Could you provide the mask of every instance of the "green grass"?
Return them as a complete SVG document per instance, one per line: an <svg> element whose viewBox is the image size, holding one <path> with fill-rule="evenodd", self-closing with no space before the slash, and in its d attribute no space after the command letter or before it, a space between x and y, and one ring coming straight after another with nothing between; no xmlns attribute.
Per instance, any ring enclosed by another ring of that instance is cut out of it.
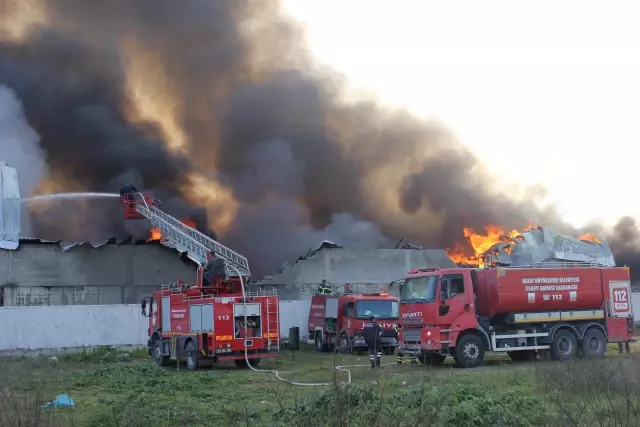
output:
<svg viewBox="0 0 640 427"><path fill-rule="evenodd" d="M615 425L620 426L640 425L640 410L636 412L640 390L639 364L629 355L619 356L616 347L611 347L607 358L596 361L581 360L559 364L547 362L516 364L501 356L489 356L484 366L473 370L458 369L449 363L437 368L406 364L385 366L380 369L352 368L352 384L345 386L347 375L334 369L336 365L368 364L367 357L321 354L305 349L296 353L287 352L278 359L264 361L259 368L278 370L284 379L301 382L327 382L331 386L321 387L294 386L276 379L274 375L238 369L232 364L223 364L196 372L188 371L185 365L157 368L141 350L122 362L121 352L109 349L60 357L56 363L45 357L32 359L0 359L0 427L50 426L231 426L235 425L340 426L412 425L467 426ZM61 393L68 393L75 401L75 408L40 409L40 405ZM395 361L395 356L385 356L382 363ZM609 424L595 421L601 419L618 420Z"/></svg>

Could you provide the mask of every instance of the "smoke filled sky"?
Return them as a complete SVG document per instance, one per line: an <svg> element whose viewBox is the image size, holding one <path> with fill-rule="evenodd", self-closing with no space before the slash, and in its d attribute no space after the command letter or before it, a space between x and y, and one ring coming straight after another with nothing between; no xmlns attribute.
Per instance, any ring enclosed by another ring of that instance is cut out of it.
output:
<svg viewBox="0 0 640 427"><path fill-rule="evenodd" d="M527 50L509 53L465 50L433 50L438 32L448 27L441 22L434 32L407 36L407 29L431 26L415 20L430 13L406 6L376 19L381 9L374 2L358 9L325 1L325 11L312 1L300 3L254 0L179 2L172 0L109 1L51 0L0 0L0 87L4 88L6 123L22 131L30 148L10 151L20 174L45 173L34 193L73 191L116 191L120 182L155 191L167 212L196 221L200 230L212 229L221 241L249 258L254 274L263 274L328 238L346 246L366 248L391 247L401 236L429 247L448 248L463 240L462 228L497 224L517 229L536 222L564 232L578 232L549 198L565 195L559 188L571 188L566 207L598 216L593 193L607 193L600 185L618 185L630 156L621 156L615 182L598 172L613 167L601 148L632 142L639 132L624 123L632 112L622 107L638 94L638 83L628 79L637 69L610 61L595 69L603 57L587 57L587 63ZM75 227L68 227L70 206L32 206L34 233L51 238L96 239L98 234L144 233L146 228L124 223L116 206L108 207L109 200L74 207ZM621 196L607 213L611 218L634 212ZM354 95L350 84L374 86L382 95ZM308 32L288 11L311 22ZM16 131L3 132L14 137L0 146L14 146ZM480 25L468 23L471 33L482 33ZM548 195L538 182L548 183L554 191ZM619 232L636 227L629 218ZM442 19L462 18L444 10ZM24 132L27 124L36 134Z"/></svg>
<svg viewBox="0 0 640 427"><path fill-rule="evenodd" d="M631 1L600 2L594 1L537 1L532 3L513 1L457 1L407 0L395 1L285 0L289 9L307 25L310 43L315 53L349 75L352 84L377 92L392 102L404 105L421 115L435 114L453 127L463 143L476 150L492 171L527 184L541 183L547 188L555 206L563 210L566 218L579 225L595 220L612 221L625 214L640 215L640 199L628 195L628 187L620 182L635 182L636 156L631 154L640 141L640 128L636 125L640 110L640 28L636 23L640 15L640 3ZM514 162L526 162L523 166L514 167Z"/></svg>

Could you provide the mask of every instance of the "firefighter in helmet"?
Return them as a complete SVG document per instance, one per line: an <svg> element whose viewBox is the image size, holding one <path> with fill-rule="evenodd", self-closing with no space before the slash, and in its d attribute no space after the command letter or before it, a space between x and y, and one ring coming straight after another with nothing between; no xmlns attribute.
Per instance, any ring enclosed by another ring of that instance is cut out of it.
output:
<svg viewBox="0 0 640 427"><path fill-rule="evenodd" d="M126 185L120 184L120 196L122 197L126 195L133 194L137 193L138 192L136 188L134 186L130 185Z"/></svg>
<svg viewBox="0 0 640 427"><path fill-rule="evenodd" d="M369 359L371 364L371 368L379 367L381 362L382 353L380 337L383 331L379 324L375 320L375 316L371 315L371 311L368 311L364 314L369 315L369 322L364 325L363 334L369 350Z"/></svg>
<svg viewBox="0 0 640 427"><path fill-rule="evenodd" d="M331 286L329 286L326 280L322 280L321 284L319 285L317 290L316 295L320 296L321 295L330 295L332 294L332 290Z"/></svg>

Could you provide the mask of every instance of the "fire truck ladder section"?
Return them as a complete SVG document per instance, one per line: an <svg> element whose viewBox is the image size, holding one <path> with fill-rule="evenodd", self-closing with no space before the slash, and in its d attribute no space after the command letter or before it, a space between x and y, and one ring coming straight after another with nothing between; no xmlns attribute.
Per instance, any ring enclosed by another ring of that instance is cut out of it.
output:
<svg viewBox="0 0 640 427"><path fill-rule="evenodd" d="M202 266L206 266L209 260L208 253L212 253L237 269L243 277L250 277L250 271L247 259L241 255L185 224L154 206L148 205L142 194L137 194L138 201L135 205L136 211L148 219L154 227L159 228L163 234L163 238L168 239L175 249L181 252L186 252L190 259ZM233 269L226 268L229 276L238 276Z"/></svg>
<svg viewBox="0 0 640 427"><path fill-rule="evenodd" d="M278 304L273 302L268 298L266 299L267 319L267 346L269 351L280 351L280 330L279 315Z"/></svg>

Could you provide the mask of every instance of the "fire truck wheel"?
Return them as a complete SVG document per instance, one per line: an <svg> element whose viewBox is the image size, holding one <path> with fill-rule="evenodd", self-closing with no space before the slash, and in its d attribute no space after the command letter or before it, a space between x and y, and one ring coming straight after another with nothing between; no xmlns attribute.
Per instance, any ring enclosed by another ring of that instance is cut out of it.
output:
<svg viewBox="0 0 640 427"><path fill-rule="evenodd" d="M153 354L155 363L159 366L166 366L168 365L170 361L170 357L168 356L163 356L162 352L161 341L159 338L155 338L153 342Z"/></svg>
<svg viewBox="0 0 640 427"><path fill-rule="evenodd" d="M454 359L459 366L463 368L473 368L479 366L483 361L485 350L485 346L481 338L473 334L468 334L461 337L458 341L454 351Z"/></svg>
<svg viewBox="0 0 640 427"><path fill-rule="evenodd" d="M553 340L550 351L552 360L561 361L571 360L575 356L577 349L577 340L574 334L570 331L565 329L561 329L554 334Z"/></svg>
<svg viewBox="0 0 640 427"><path fill-rule="evenodd" d="M189 341L185 347L186 357L186 361L188 369L195 370L199 368L199 359L197 349L195 344L193 341Z"/></svg>
<svg viewBox="0 0 640 427"><path fill-rule="evenodd" d="M606 352L607 348L607 343L606 338L603 332L596 328L588 329L584 336L582 344L582 353L585 358L599 358L604 356Z"/></svg>
<svg viewBox="0 0 640 427"><path fill-rule="evenodd" d="M393 346L389 346L387 347L383 347L383 351L385 355L393 355L395 352L395 347Z"/></svg>
<svg viewBox="0 0 640 427"><path fill-rule="evenodd" d="M340 354L349 354L351 351L351 342L349 336L345 333L343 332L340 336L338 346L337 348Z"/></svg>

